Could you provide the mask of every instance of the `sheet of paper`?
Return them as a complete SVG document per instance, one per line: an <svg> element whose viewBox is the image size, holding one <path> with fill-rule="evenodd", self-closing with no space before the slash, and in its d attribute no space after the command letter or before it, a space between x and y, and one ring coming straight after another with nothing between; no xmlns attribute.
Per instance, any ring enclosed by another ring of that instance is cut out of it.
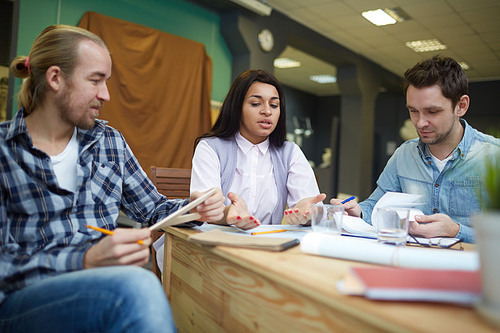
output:
<svg viewBox="0 0 500 333"><path fill-rule="evenodd" d="M421 195L404 193L394 192L387 192L377 202L374 207L371 215L371 219L372 225L376 228L378 224L377 219L377 209L381 208L390 207L413 208L410 212L410 220L414 220L414 215L424 215L421 211L415 207L422 204L417 201L422 197Z"/></svg>
<svg viewBox="0 0 500 333"><path fill-rule="evenodd" d="M348 233L355 235L364 236L373 238L377 239L377 234L375 228L371 225L367 223L363 220L361 218L352 216L344 215L342 223L344 230Z"/></svg>

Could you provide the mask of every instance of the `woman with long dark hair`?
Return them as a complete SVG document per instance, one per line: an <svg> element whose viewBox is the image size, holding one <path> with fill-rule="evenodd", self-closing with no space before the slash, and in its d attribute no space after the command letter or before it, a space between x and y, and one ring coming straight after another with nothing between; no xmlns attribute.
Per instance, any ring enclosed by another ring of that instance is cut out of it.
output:
<svg viewBox="0 0 500 333"><path fill-rule="evenodd" d="M286 113L285 98L280 84L274 76L262 70L248 70L239 75L233 83L223 103L219 116L211 131L197 138L192 164L191 191L200 191L214 187L220 188L226 197L224 219L214 223L233 225L242 229L251 229L263 224L281 224L284 216L287 224L307 224L310 219L310 205L323 201L327 196L319 192L314 173L300 148L294 143L286 141ZM158 267L163 268L163 248L164 236L153 245L157 251Z"/></svg>
<svg viewBox="0 0 500 333"><path fill-rule="evenodd" d="M285 98L281 85L273 75L261 70L248 70L239 75L233 83L223 103L219 116L211 131L196 139L192 168L191 191L207 189L213 187L221 188L223 193L227 197L225 222L247 230L262 224L281 224L284 216L287 224L306 224L310 218L310 206L325 199L326 194L320 194L313 171L300 148L294 143L286 141L286 107Z"/></svg>

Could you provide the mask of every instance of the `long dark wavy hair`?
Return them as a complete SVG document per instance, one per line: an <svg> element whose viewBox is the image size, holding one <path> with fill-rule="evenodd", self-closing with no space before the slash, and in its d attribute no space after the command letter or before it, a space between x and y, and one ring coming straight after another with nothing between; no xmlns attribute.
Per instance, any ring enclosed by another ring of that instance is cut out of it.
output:
<svg viewBox="0 0 500 333"><path fill-rule="evenodd" d="M218 117L214 125L210 131L202 135L195 140L195 148L201 139L212 137L228 138L232 137L239 131L243 104L248 90L254 82L260 82L274 86L278 92L280 104L280 114L277 125L273 132L269 136L270 144L276 147L282 147L286 139L286 108L285 97L281 85L273 75L262 70L247 70L239 75L234 81L223 103Z"/></svg>

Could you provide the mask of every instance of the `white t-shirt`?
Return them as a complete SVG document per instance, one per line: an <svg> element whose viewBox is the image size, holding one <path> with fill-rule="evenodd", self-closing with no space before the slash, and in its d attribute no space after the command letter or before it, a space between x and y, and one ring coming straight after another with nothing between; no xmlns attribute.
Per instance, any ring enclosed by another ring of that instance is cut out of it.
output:
<svg viewBox="0 0 500 333"><path fill-rule="evenodd" d="M454 149L450 154L448 157L442 160L440 160L431 153L431 152L427 145L426 147L426 151L427 149L428 154L430 154L431 158L440 172L442 172L447 163L453 156Z"/></svg>
<svg viewBox="0 0 500 333"><path fill-rule="evenodd" d="M50 156L52 162L53 168L55 173L60 187L69 191L74 192L76 191L77 179L77 171L78 149L79 148L77 138L77 129L75 128L74 132L69 142L64 151L59 154L55 156Z"/></svg>

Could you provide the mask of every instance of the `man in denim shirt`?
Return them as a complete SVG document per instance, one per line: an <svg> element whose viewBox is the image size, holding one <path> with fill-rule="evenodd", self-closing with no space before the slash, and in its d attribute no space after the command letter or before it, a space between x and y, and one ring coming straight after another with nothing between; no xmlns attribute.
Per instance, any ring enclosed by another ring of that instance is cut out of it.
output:
<svg viewBox="0 0 500 333"><path fill-rule="evenodd" d="M494 159L500 151L500 140L475 130L462 119L469 107L468 80L463 70L455 60L447 57L436 56L419 63L405 72L404 90L411 121L415 127L419 138L407 141L398 148L388 162L377 182L377 187L369 198L359 204L353 201L346 203L345 208L349 215L360 216L371 225L371 213L378 200L387 192L399 192L422 195L424 205L418 207L427 215L415 215L415 222L411 222L409 232L414 235L426 237L456 237L466 242L474 243L474 234L469 217L480 210L481 200L488 200L483 184L485 160ZM339 204L340 200L332 198L331 203Z"/></svg>
<svg viewBox="0 0 500 333"><path fill-rule="evenodd" d="M29 57L19 56L12 61L11 70L16 77L25 78L19 94L20 110L12 120L0 124L0 332L172 332L176 330L169 305L160 283L154 274L140 267L149 261L150 229L131 229L117 228L116 221L120 210L145 225L150 225L186 204L189 200L170 200L159 194L140 166L120 132L106 125L104 121L97 119L102 104L110 99L106 82L110 78L112 65L109 50L99 37L81 28L60 25L47 27L34 42ZM196 208L203 221L217 221L223 217L224 199L220 190ZM86 225L114 230L114 234L107 236L86 228ZM198 192L192 194L192 199L202 195Z"/></svg>

